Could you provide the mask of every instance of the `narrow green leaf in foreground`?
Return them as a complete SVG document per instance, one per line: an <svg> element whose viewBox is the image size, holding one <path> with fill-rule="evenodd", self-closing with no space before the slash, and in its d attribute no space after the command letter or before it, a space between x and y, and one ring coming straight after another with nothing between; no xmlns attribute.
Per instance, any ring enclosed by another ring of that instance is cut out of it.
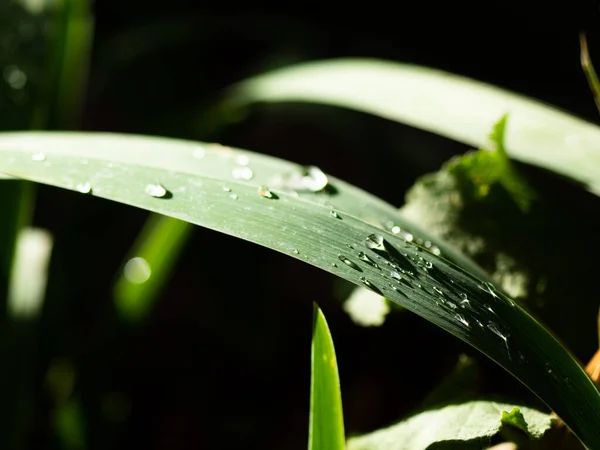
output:
<svg viewBox="0 0 600 450"><path fill-rule="evenodd" d="M311 361L311 391L308 450L343 450L345 446L344 428L341 392L334 346L333 341L325 317L319 307L314 303L312 348Z"/></svg>
<svg viewBox="0 0 600 450"><path fill-rule="evenodd" d="M551 416L526 407L517 406L489 401L473 401L466 403L447 406L443 408L426 411L411 417L393 426L362 436L348 439L348 450L422 450L435 443L454 442L458 441L464 445L469 442L477 442L487 446L491 438L499 432L503 424L515 426L532 438L539 439L549 429L554 420Z"/></svg>
<svg viewBox="0 0 600 450"><path fill-rule="evenodd" d="M554 171L583 183L592 192L600 196L600 127L538 101L472 79L425 67L381 60L351 58L302 63L251 78L233 86L226 100L229 107L236 108L259 102L310 102L348 108L376 115L429 131L478 148L485 140L494 123L503 115L509 114L511 126L506 135L506 148L510 157Z"/></svg>
<svg viewBox="0 0 600 450"><path fill-rule="evenodd" d="M0 133L0 172L76 191L81 184L90 185L89 194L153 211L203 226L262 245L313 265L378 293L432 322L478 349L506 369L527 386L558 415L590 449L600 449L600 394L577 360L538 323L515 303L493 287L449 262L442 242L427 242L389 205L335 178L278 159L225 147L171 139L92 133ZM233 254L228 270L239 265L238 255ZM33 157L43 151L44 161ZM566 245L561 240L548 245Z"/></svg>
<svg viewBox="0 0 600 450"><path fill-rule="evenodd" d="M115 307L123 320L131 322L136 322L146 317L151 311L157 297L172 271L178 256L191 230L191 224L162 215L152 215L147 221L124 264L115 287L114 294Z"/></svg>

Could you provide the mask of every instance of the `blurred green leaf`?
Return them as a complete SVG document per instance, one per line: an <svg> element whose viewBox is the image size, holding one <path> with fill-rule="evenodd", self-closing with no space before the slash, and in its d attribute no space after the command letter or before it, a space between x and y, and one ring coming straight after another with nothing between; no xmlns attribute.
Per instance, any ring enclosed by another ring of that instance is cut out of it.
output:
<svg viewBox="0 0 600 450"><path fill-rule="evenodd" d="M395 425L363 436L348 439L348 450L424 450L433 444L446 442L457 444L457 448L461 448L470 443L478 444L476 448L483 448L489 444L491 438L499 432L503 424L516 425L532 438L539 439L551 426L555 419L549 415L526 407L488 401L473 401L468 403L447 406L443 408L430 410L408 418Z"/></svg>
<svg viewBox="0 0 600 450"><path fill-rule="evenodd" d="M514 375L555 411L590 448L597 448L600 441L600 393L578 363L545 329L515 303L489 284L460 269L438 254L445 255L442 242L418 245L419 236L394 232L395 227L410 229L394 209L354 187L314 169L310 170L267 156L225 147L171 139L96 133L2 133L0 137L0 172L109 199L180 219L263 245L320 268L356 284L365 286L427 319L480 350ZM231 253L231 266L222 269L233 273L249 263L242 255ZM41 150L49 165L42 162L39 154ZM388 222L397 224L389 231ZM276 275L266 271L265 277Z"/></svg>
<svg viewBox="0 0 600 450"><path fill-rule="evenodd" d="M174 266L192 228L190 223L161 215L151 215L137 239L121 271L115 287L114 298L116 307L119 314L125 321L136 322L144 318L150 311L164 284L173 270Z"/></svg>
<svg viewBox="0 0 600 450"><path fill-rule="evenodd" d="M345 446L344 424L340 385L335 352L333 341L324 315L318 306L314 303L313 322L313 330L311 360L311 391L309 433L309 450L343 450Z"/></svg>
<svg viewBox="0 0 600 450"><path fill-rule="evenodd" d="M233 110L257 102L310 102L337 106L361 111L404 123L477 147L484 143L489 131L498 118L506 114L510 116L511 126L506 135L506 149L510 157L548 169L581 182L593 193L600 196L600 127L537 101L481 82L430 68L388 61L354 58L308 62L262 74L241 82L231 88L225 102Z"/></svg>

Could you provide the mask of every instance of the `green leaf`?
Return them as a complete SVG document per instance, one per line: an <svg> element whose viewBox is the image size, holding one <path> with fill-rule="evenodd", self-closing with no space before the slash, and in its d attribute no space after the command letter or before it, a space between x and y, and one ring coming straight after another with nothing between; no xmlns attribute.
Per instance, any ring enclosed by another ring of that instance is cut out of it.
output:
<svg viewBox="0 0 600 450"><path fill-rule="evenodd" d="M451 442L464 444L474 441L483 445L489 444L489 440L500 431L503 424L515 425L532 438L539 439L551 426L555 419L550 415L525 407L487 401L473 401L467 403L429 410L404 420L396 425L359 437L349 438L347 450L423 450L436 443Z"/></svg>
<svg viewBox="0 0 600 450"><path fill-rule="evenodd" d="M170 218L162 215L152 215L147 221L128 256L115 286L114 295L115 306L119 314L124 321L135 322L140 321L149 314L156 299L172 271L179 255L191 230L191 225L187 222Z"/></svg>
<svg viewBox="0 0 600 450"><path fill-rule="evenodd" d="M340 385L335 352L333 341L324 315L318 306L314 303L313 316L313 332L311 358L311 392L309 430L309 450L343 450L345 446L344 424Z"/></svg>
<svg viewBox="0 0 600 450"><path fill-rule="evenodd" d="M0 172L77 191L82 185L89 186L84 192L170 216L260 244L313 265L356 284L365 286L427 319L480 350L510 372L534 392L567 423L589 448L600 448L600 393L578 363L544 328L510 299L471 274L457 267L444 258L447 247L440 242L415 244L422 237L402 219L394 208L339 180L274 158L224 147L170 139L97 133L0 133ZM237 270L250 262L233 252L229 270ZM45 159L31 157L43 151ZM389 230L389 222L396 224Z"/></svg>
<svg viewBox="0 0 600 450"><path fill-rule="evenodd" d="M379 60L351 58L303 63L254 77L233 86L226 100L228 106L234 110L256 102L310 102L337 106L361 111L404 123L459 141L477 148L485 142L488 132L499 117L508 114L512 124L506 136L506 149L511 158L543 167L582 183L592 192L600 196L600 127L540 102L478 81L430 68Z"/></svg>

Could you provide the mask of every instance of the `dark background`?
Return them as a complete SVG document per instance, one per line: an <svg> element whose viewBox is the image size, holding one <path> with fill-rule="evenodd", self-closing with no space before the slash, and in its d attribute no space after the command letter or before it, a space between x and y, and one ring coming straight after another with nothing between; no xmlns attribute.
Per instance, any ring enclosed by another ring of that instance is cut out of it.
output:
<svg viewBox="0 0 600 450"><path fill-rule="evenodd" d="M337 348L348 434L364 432L389 424L411 411L453 366L460 351L478 358L481 366L479 393L534 399L508 375L454 338L410 313L392 314L382 328L368 329L355 326L340 308L348 286L323 272L269 250L208 230L196 228L155 311L144 325L130 330L114 322L110 293L118 268L148 214L118 204L43 186L39 190L35 224L51 229L56 240L48 298L61 312L44 321L37 374L41 387L49 363L63 356L77 362L76 394L81 398L89 430L89 449L155 449L306 448L308 422L312 301L318 301L327 316ZM452 155L465 151L465 146L404 126L358 113L323 106L292 104L253 107L243 121L225 129L213 127L209 113L227 86L254 74L306 60L351 56L381 58L431 66L482 80L537 98L596 122L599 116L579 64L579 31L587 31L592 59L600 61L599 4L595 2L467 2L255 3L245 5L174 0L166 2L101 0L95 3L96 31L89 85L82 129L160 135L219 142L313 165L401 206L405 191L419 175L436 170ZM40 387L29 448L36 449L52 441L52 404ZM547 175L544 182L561 184Z"/></svg>

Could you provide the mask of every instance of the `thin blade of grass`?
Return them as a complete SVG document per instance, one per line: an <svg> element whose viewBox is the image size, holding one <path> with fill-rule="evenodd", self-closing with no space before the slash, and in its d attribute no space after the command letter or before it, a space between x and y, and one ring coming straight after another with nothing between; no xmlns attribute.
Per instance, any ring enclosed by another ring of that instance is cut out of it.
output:
<svg viewBox="0 0 600 450"><path fill-rule="evenodd" d="M301 194L301 189L290 190L278 182L302 171L301 167L278 159L225 147L203 145L201 160L194 156L202 144L172 139L93 133L0 133L0 172L76 191L79 184L89 183L93 195L163 214L203 226L265 246L315 266L358 285L364 286L416 313L480 350L519 379L564 420L589 448L600 448L600 393L582 367L560 343L520 307L492 286L437 255L431 249L444 244L436 242L428 249L415 243L421 236L396 233L386 227L391 220L400 228L409 229L395 210L339 180L329 177L327 185L315 192ZM253 176L239 177L239 158L244 159ZM229 271L240 266L241 256L232 252ZM43 150L47 165L31 156ZM568 245L558 240L547 245Z"/></svg>
<svg viewBox="0 0 600 450"><path fill-rule="evenodd" d="M380 60L355 58L307 62L250 78L232 87L224 101L228 108L236 109L260 102L309 102L353 109L403 123L462 142L477 148L486 142L488 133L496 121L505 114L509 114L511 126L506 135L506 146L509 157L548 169L582 183L593 193L600 195L600 127L536 100L471 79L426 67Z"/></svg>
<svg viewBox="0 0 600 450"><path fill-rule="evenodd" d="M313 304L313 330L311 360L311 393L309 427L309 450L343 450L345 446L344 424L340 385L335 352L333 341L325 316L318 306Z"/></svg>
<svg viewBox="0 0 600 450"><path fill-rule="evenodd" d="M134 323L141 321L150 313L157 297L172 271L179 255L192 229L192 225L187 222L170 218L166 216L154 214L150 216L126 260L114 289L114 299L116 308L119 315L125 322Z"/></svg>
<svg viewBox="0 0 600 450"><path fill-rule="evenodd" d="M597 76L589 54L586 36L582 33L580 33L580 59L582 68L587 80L594 98L597 107L600 113L600 83Z"/></svg>

